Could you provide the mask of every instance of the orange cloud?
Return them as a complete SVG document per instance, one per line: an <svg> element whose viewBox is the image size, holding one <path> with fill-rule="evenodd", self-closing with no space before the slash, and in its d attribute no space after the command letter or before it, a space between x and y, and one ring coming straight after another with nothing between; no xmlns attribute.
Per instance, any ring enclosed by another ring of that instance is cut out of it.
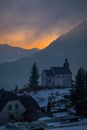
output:
<svg viewBox="0 0 87 130"><path fill-rule="evenodd" d="M16 33L18 34L11 33L13 34L8 34L4 36L3 35L0 39L0 43L6 43L13 46L21 46L22 48L21 44L25 36L23 35L25 34L20 33L22 34L18 33L20 34Z"/></svg>
<svg viewBox="0 0 87 130"><path fill-rule="evenodd" d="M53 41L56 39L57 39L58 35L53 35L51 36L45 36L35 39L33 43L25 45L27 44L22 45L24 46L22 47L27 49L30 48L37 48L42 49L46 47Z"/></svg>
<svg viewBox="0 0 87 130"><path fill-rule="evenodd" d="M46 34L39 37L33 39L33 37L31 37L32 33L33 32L30 33L29 31L29 37L27 41L26 38L27 40L26 35L26 33L18 32L19 33L15 32L17 33L12 33L11 35L11 33L1 37L0 39L0 43L6 43L12 46L16 46L21 47L26 49L37 48L42 49L49 45L51 42L55 40L58 36L57 34L49 34L51 35Z"/></svg>

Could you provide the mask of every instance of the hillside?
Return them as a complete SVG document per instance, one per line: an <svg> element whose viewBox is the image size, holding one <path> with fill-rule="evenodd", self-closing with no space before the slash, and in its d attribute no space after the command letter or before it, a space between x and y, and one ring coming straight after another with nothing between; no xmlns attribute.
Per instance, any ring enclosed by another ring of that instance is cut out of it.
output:
<svg viewBox="0 0 87 130"><path fill-rule="evenodd" d="M30 56L34 54L39 51L39 50L35 48L30 50L26 50L18 47L14 47L10 46L7 44L0 44L0 63L7 62L12 62L25 57Z"/></svg>
<svg viewBox="0 0 87 130"><path fill-rule="evenodd" d="M52 43L45 49L30 57L25 58L20 60L16 62L3 64L0 65L0 86L2 87L9 88L7 87L13 88L16 84L20 86L18 87L22 87L23 85L28 83L29 75L30 75L30 71L34 62L36 62L38 66L38 67L40 74L43 69L46 69L52 66L62 66L65 58L67 57L68 58L70 63L70 67L74 75L76 73L77 69L81 66L87 67L87 21L82 23L69 32L63 35Z"/></svg>

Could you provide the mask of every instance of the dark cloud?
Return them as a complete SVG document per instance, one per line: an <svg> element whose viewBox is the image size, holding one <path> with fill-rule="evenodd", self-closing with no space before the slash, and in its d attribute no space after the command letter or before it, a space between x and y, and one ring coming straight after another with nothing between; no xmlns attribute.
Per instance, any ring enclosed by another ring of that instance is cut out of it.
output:
<svg viewBox="0 0 87 130"><path fill-rule="evenodd" d="M32 34L32 38L35 38L48 32L54 30L54 28L58 28L57 29L61 27L61 29L64 27L69 25L69 27L82 21L86 19L87 13L87 0L0 0L0 36L5 35L8 33L12 33L17 31L21 31L23 30L28 31L32 30L35 32ZM57 34L57 31L56 32Z"/></svg>

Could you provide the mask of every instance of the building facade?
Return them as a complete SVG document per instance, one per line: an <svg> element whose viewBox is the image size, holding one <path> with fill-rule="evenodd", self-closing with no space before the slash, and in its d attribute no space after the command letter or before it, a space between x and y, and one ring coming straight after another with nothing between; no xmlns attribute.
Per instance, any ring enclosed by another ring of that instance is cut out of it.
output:
<svg viewBox="0 0 87 130"><path fill-rule="evenodd" d="M56 86L65 87L71 87L72 83L72 73L69 67L69 64L67 59L65 59L65 61L63 65L63 67L52 67L48 70L43 70L43 72L41 74L41 85L44 86L53 86L58 87Z"/></svg>
<svg viewBox="0 0 87 130"><path fill-rule="evenodd" d="M13 120L18 121L24 121L26 113L27 115L30 114L29 117L31 120L31 121L36 120L36 115L37 113L37 118L42 117L43 117L43 112L42 114L39 106L35 100L29 95L18 95L12 92L5 92L1 95L0 96L0 124L4 124L8 122ZM32 116L33 118L31 119ZM33 113L33 116L32 115ZM34 118L35 117L35 120Z"/></svg>

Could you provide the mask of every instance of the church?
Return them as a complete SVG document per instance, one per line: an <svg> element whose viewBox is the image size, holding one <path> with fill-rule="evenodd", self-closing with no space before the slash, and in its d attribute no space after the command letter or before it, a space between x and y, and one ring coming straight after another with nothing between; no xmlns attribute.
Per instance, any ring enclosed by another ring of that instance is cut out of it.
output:
<svg viewBox="0 0 87 130"><path fill-rule="evenodd" d="M41 84L42 86L46 86L53 87L51 86L56 87L71 87L72 83L72 73L69 67L69 64L68 59L65 59L64 63L62 67L52 67L48 70L43 70L41 74Z"/></svg>

